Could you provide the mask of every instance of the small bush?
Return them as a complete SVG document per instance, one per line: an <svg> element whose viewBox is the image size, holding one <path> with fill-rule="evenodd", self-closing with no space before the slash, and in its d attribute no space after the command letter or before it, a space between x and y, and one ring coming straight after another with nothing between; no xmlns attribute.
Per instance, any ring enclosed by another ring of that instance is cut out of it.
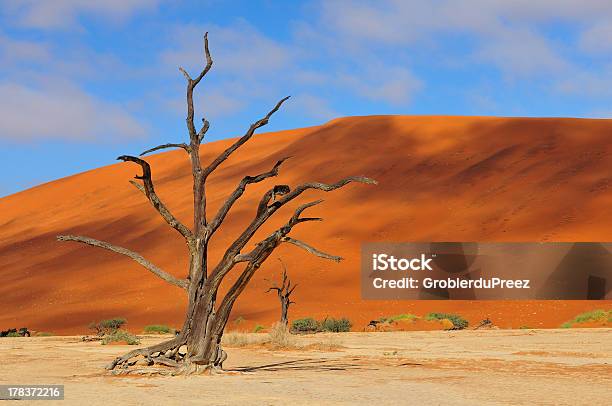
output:
<svg viewBox="0 0 612 406"><path fill-rule="evenodd" d="M222 335L222 345L230 347L244 347L254 345L259 345L264 343L268 341L268 337L264 335L255 335L246 333L234 332L228 332Z"/></svg>
<svg viewBox="0 0 612 406"><path fill-rule="evenodd" d="M176 331L174 329L166 325L149 325L144 327L144 331L145 333L156 334L168 334L173 333Z"/></svg>
<svg viewBox="0 0 612 406"><path fill-rule="evenodd" d="M110 334L105 335L101 343L104 345L114 342L125 342L129 345L137 345L141 343L138 338L130 333L124 330L117 330Z"/></svg>
<svg viewBox="0 0 612 406"><path fill-rule="evenodd" d="M106 329L110 332L114 332L120 329L127 322L125 318L111 318L113 319L103 320L100 323L100 324L102 328Z"/></svg>
<svg viewBox="0 0 612 406"><path fill-rule="evenodd" d="M54 336L54 334L50 332L38 332L34 335L38 337L43 337Z"/></svg>
<svg viewBox="0 0 612 406"><path fill-rule="evenodd" d="M414 320L419 318L418 316L411 314L401 314L397 315L379 318L378 321L382 323L388 322L392 322L402 320Z"/></svg>
<svg viewBox="0 0 612 406"><path fill-rule="evenodd" d="M279 349L280 348L290 348L295 346L294 339L291 335L288 327L281 323L277 322L272 327L269 334L269 342L273 348Z"/></svg>
<svg viewBox="0 0 612 406"><path fill-rule="evenodd" d="M258 325L255 326L253 331L254 333L258 333L260 331L264 329L264 326L258 324Z"/></svg>
<svg viewBox="0 0 612 406"><path fill-rule="evenodd" d="M88 325L88 328L95 331L98 336L102 336L115 333L118 330L127 322L125 318L116 317L111 319L103 320L99 322L93 322Z"/></svg>
<svg viewBox="0 0 612 406"><path fill-rule="evenodd" d="M330 332L349 332L352 326L350 320L344 317L340 319L328 318L324 319L320 324L322 330Z"/></svg>
<svg viewBox="0 0 612 406"><path fill-rule="evenodd" d="M238 326L244 322L246 320L241 316L237 317L234 321L234 323L237 327Z"/></svg>
<svg viewBox="0 0 612 406"><path fill-rule="evenodd" d="M601 309L597 309L592 311L582 313L578 315L573 319L562 324L560 328L571 328L575 324L583 323L591 321L600 321L605 320L608 322L612 322L612 310L606 311Z"/></svg>
<svg viewBox="0 0 612 406"><path fill-rule="evenodd" d="M457 330L465 329L468 325L468 321L460 316L455 314L441 313L430 313L426 316L426 320L444 320L444 319L448 320L452 323L453 327L452 329Z"/></svg>
<svg viewBox="0 0 612 406"><path fill-rule="evenodd" d="M298 332L308 332L312 333L320 331L320 325L315 319L311 318L304 318L302 319L297 319L292 322L291 331Z"/></svg>
<svg viewBox="0 0 612 406"><path fill-rule="evenodd" d="M5 336L8 337L22 337L19 333L15 332L10 332Z"/></svg>

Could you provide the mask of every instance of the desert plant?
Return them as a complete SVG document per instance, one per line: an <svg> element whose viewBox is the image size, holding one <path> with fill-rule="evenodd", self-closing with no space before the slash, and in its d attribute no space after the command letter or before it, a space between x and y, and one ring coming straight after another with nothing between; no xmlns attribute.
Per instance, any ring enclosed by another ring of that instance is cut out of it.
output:
<svg viewBox="0 0 612 406"><path fill-rule="evenodd" d="M205 66L194 78L183 68L179 69L186 79L187 129L189 142L163 144L142 152L139 157L131 155L118 156L118 160L138 165L142 172L130 183L142 193L168 225L180 234L186 244L189 263L185 277L179 278L163 270L134 251L86 236L61 235L56 238L60 241L73 241L108 250L130 258L164 281L183 290L188 299L185 320L179 334L170 340L118 357L107 366L108 371L129 364L134 357L142 356L155 363L168 365L167 359L159 356L170 351L177 368L171 373L178 374L201 373L220 368L227 357L221 346L223 334L235 302L251 280L254 274L281 243L289 243L325 259L340 261L340 257L323 252L302 241L293 238L289 235L295 226L322 219L302 216L304 211L323 202L319 200L299 205L286 223L269 234L250 249L246 248L261 227L268 222L277 211L309 190L331 192L353 182L376 184L375 180L362 176L345 178L333 183L307 182L293 188L285 184L277 184L268 189L259 200L252 220L226 248L216 264L209 255L211 239L225 221L228 214L249 185L277 176L280 168L287 158L280 159L267 171L251 176L245 176L212 216L208 214L207 183L211 174L254 135L257 129L264 127L289 97L283 98L264 116L252 124L243 136L233 142L218 155L202 165L201 145L209 128L209 122L202 118L202 125L198 130L195 123L194 90L212 67L212 58L209 51L207 34L204 34L204 48ZM190 163L193 199L193 227L188 227L179 220L162 201L155 190L150 164L141 157L152 152L170 148L179 148L185 150ZM218 291L225 279L237 267L244 264L223 295ZM180 356L178 349L185 346L187 350L186 356Z"/></svg>
<svg viewBox="0 0 612 406"><path fill-rule="evenodd" d="M144 327L144 331L145 333L154 334L168 334L173 333L176 331L174 329L166 325L148 325Z"/></svg>
<svg viewBox="0 0 612 406"><path fill-rule="evenodd" d="M9 332L6 336L7 337L22 337L18 332L14 332L13 331Z"/></svg>
<svg viewBox="0 0 612 406"><path fill-rule="evenodd" d="M255 326L253 330L254 333L258 333L259 331L264 330L264 326L258 324L258 325Z"/></svg>
<svg viewBox="0 0 612 406"><path fill-rule="evenodd" d="M352 326L352 324L348 318L344 317L340 319L331 318L327 318L320 322L320 326L323 331L334 332L349 332Z"/></svg>
<svg viewBox="0 0 612 406"><path fill-rule="evenodd" d="M312 333L320 331L320 327L319 323L314 319L309 317L309 318L296 319L292 323L291 331L296 332L300 332L304 333L307 332Z"/></svg>
<svg viewBox="0 0 612 406"><path fill-rule="evenodd" d="M38 332L34 335L38 337L43 337L54 336L54 334L50 332Z"/></svg>
<svg viewBox="0 0 612 406"><path fill-rule="evenodd" d="M223 342L223 345L230 347L243 347L255 345L260 345L265 343L269 341L269 339L266 335L258 334L257 335L253 334L232 331L224 334L222 338Z"/></svg>
<svg viewBox="0 0 612 406"><path fill-rule="evenodd" d="M115 317L115 318L99 321L101 322L93 322L88 325L88 328L95 331L97 336L102 336L114 333L123 326L127 322L125 318Z"/></svg>
<svg viewBox="0 0 612 406"><path fill-rule="evenodd" d="M124 330L117 330L104 336L101 342L104 345L114 342L125 342L129 345L137 345L141 343L138 338L130 333Z"/></svg>
<svg viewBox="0 0 612 406"><path fill-rule="evenodd" d="M382 323L388 322L392 322L402 320L414 320L419 318L418 316L411 314L398 314L398 315L383 317L379 318L378 321Z"/></svg>
<svg viewBox="0 0 612 406"><path fill-rule="evenodd" d="M571 320L566 322L561 325L561 328L569 328L576 324L584 323L591 321L601 321L605 320L608 322L612 322L612 310L607 311L602 309L598 309L586 312L585 312L578 315Z"/></svg>
<svg viewBox="0 0 612 406"><path fill-rule="evenodd" d="M100 323L101 327L107 331L108 333L112 333L119 329L128 322L126 320L125 318L116 317L111 319L103 320Z"/></svg>
<svg viewBox="0 0 612 406"><path fill-rule="evenodd" d="M273 348L289 348L295 346L294 339L290 333L288 327L284 323L278 322L274 323L268 335L269 337L269 342Z"/></svg>
<svg viewBox="0 0 612 406"><path fill-rule="evenodd" d="M443 320L445 319L451 322L453 326L452 330L460 330L466 328L469 322L460 316L455 314L445 313L437 313L433 312L428 314L427 314L425 319L430 321L433 320Z"/></svg>

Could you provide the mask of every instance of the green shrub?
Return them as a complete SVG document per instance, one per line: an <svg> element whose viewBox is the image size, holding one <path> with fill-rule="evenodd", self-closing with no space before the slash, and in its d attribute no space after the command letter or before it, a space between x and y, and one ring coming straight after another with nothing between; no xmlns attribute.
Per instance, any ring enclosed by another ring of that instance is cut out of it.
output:
<svg viewBox="0 0 612 406"><path fill-rule="evenodd" d="M295 332L315 332L320 331L320 325L315 319L311 318L305 318L301 319L293 320L291 330Z"/></svg>
<svg viewBox="0 0 612 406"><path fill-rule="evenodd" d="M607 322L612 322L612 310L606 311L601 309L597 309L592 311L582 313L578 315L573 319L562 324L560 328L569 328L573 326L573 324L583 323L593 321L607 320Z"/></svg>
<svg viewBox="0 0 612 406"><path fill-rule="evenodd" d="M17 332L10 332L5 336L8 337L23 337Z"/></svg>
<svg viewBox="0 0 612 406"><path fill-rule="evenodd" d="M130 333L124 330L117 330L112 333L104 336L101 343L104 345L114 342L120 342L125 341L129 345L137 345L141 343L138 338Z"/></svg>
<svg viewBox="0 0 612 406"><path fill-rule="evenodd" d="M127 322L125 318L116 317L111 319L103 320L99 322L93 322L88 325L88 328L95 331L98 336L102 336L116 332L119 329Z"/></svg>
<svg viewBox="0 0 612 406"><path fill-rule="evenodd" d="M176 330L166 325L149 325L144 327L144 331L145 333L156 334L165 334L174 333L175 331Z"/></svg>
<svg viewBox="0 0 612 406"><path fill-rule="evenodd" d="M54 334L50 332L37 332L35 335L35 336L40 337L54 336Z"/></svg>
<svg viewBox="0 0 612 406"><path fill-rule="evenodd" d="M264 326L258 324L258 325L255 326L253 331L254 333L258 333L260 331L264 329Z"/></svg>
<svg viewBox="0 0 612 406"><path fill-rule="evenodd" d="M458 330L466 328L469 322L460 316L455 314L441 313L430 313L426 315L426 320L441 320L446 319L450 321L453 325L453 330Z"/></svg>
<svg viewBox="0 0 612 406"><path fill-rule="evenodd" d="M113 319L103 320L100 323L101 327L107 330L112 333L120 329L127 322L125 318L111 318Z"/></svg>
<svg viewBox="0 0 612 406"><path fill-rule="evenodd" d="M382 317L377 320L382 323L387 322L392 322L402 320L414 320L419 318L418 316L411 314L399 314L394 316Z"/></svg>
<svg viewBox="0 0 612 406"><path fill-rule="evenodd" d="M323 331L334 332L349 332L352 325L349 319L344 317L340 319L330 318L324 319L320 324L320 326Z"/></svg>
<svg viewBox="0 0 612 406"><path fill-rule="evenodd" d="M241 316L237 317L234 321L234 323L237 327L238 326L244 322L246 320Z"/></svg>

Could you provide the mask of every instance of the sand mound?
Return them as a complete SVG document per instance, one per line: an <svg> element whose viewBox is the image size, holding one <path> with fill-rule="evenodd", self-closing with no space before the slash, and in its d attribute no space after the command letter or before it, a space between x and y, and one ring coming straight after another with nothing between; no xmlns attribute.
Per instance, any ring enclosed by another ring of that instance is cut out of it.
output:
<svg viewBox="0 0 612 406"><path fill-rule="evenodd" d="M360 241L612 241L611 120L447 117L371 116L338 119L318 127L258 135L214 174L208 187L210 210L216 210L244 174L256 174L269 169L278 158L292 156L276 181L294 185L306 181L334 181L348 175L367 175L380 181L377 187L353 185L332 194L308 193L301 202L320 196L327 201L314 211L327 221L296 228L294 236L347 259L340 264L325 262L291 246L280 248L275 255L283 258L292 280L300 285L292 297L297 303L291 310L291 317L349 316L358 330L374 318L401 313L453 312L465 316L473 325L488 317L501 327L556 327L577 314L598 306L585 301L549 302L385 302L360 300L359 253ZM186 273L185 246L128 181L139 169L129 164L116 164L52 182L0 199L0 295L3 311L0 315L0 328L17 325L57 333L82 333L90 321L113 316L127 317L132 331L154 323L181 326L185 302L182 290L167 286L129 259L99 249L55 241L55 235L67 233L87 235L134 249L171 273L182 276ZM150 157L158 193L181 220L189 224L191 187L189 165L183 151L174 151ZM271 325L279 311L276 297L265 293L269 283L263 280L279 274L278 261L268 261L235 307L234 316L245 319L244 329L252 329L256 324ZM212 243L213 261L254 213L254 204L274 180L250 187ZM229 140L204 145L202 160L208 162L228 144ZM293 206L276 214L276 221L261 230L259 238L288 219Z"/></svg>

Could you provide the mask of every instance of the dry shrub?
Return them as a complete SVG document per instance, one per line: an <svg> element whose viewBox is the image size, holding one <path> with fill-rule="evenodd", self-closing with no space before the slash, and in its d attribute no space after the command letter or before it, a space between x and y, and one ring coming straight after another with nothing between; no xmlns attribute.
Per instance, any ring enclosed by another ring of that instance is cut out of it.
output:
<svg viewBox="0 0 612 406"><path fill-rule="evenodd" d="M268 342L272 348L277 349L281 349L296 348L296 345L294 337L291 334L288 327L280 322L277 322L272 325L269 335L268 333L269 340Z"/></svg>
<svg viewBox="0 0 612 406"><path fill-rule="evenodd" d="M261 335L250 334L241 332L228 332L223 335L222 340L223 345L230 347L243 347L254 346L262 344L266 341L266 337L262 337Z"/></svg>

